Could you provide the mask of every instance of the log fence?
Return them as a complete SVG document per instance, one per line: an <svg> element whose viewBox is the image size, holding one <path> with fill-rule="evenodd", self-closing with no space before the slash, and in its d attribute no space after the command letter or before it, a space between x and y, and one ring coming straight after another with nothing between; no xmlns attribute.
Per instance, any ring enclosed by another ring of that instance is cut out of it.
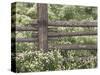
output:
<svg viewBox="0 0 100 75"><path fill-rule="evenodd" d="M16 25L16 31L36 31L39 33L34 33L32 36L32 38L16 38L16 42L38 42L38 48L41 50L45 50L46 52L49 48L51 49L56 48L58 49L71 50L69 49L74 50L72 49L77 50L83 49L86 50L95 50L97 49L97 45L93 44L95 45L91 44L93 45L72 45L74 44L70 45L58 45L48 46L48 40L54 40L58 39L57 37L72 36L84 36L97 35L97 32L93 31L77 32L59 32L59 34L55 28L49 28L49 26L58 27L85 27L83 28L90 27L97 27L97 22L96 20L90 21L74 21L76 20L68 21L56 21L58 20L52 21L54 20L50 21L48 19L48 9L47 4L37 4L37 20L34 20L32 24L25 26L20 27ZM12 29L14 28L13 26Z"/></svg>

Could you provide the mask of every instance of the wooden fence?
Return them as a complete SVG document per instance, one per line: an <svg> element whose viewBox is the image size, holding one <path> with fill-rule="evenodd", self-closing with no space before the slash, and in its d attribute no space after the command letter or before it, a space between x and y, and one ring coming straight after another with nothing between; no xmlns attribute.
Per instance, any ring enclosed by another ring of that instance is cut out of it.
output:
<svg viewBox="0 0 100 75"><path fill-rule="evenodd" d="M16 38L16 42L38 42L38 47L41 51L42 48L42 50L46 50L47 51L50 47L51 49L55 48L60 49L71 50L69 49L73 50L71 49L78 50L82 49L87 50L95 50L97 49L97 45L96 44L92 45L94 44L90 45L92 44L86 45L80 45L80 44L78 45L74 44L76 45L71 44L73 45L65 44L67 45L63 44L65 45L56 45L48 46L48 40L54 40L58 39L57 37L72 36L83 36L87 35L85 36L92 35L97 35L97 32L90 31L86 32L65 32L67 33L63 32L57 33L56 30L49 28L47 27L50 26L61 27L59 26L64 27L97 27L97 21L49 21L48 18L48 9L47 4L37 4L37 18L38 16L37 20L34 20L33 24L27 27L23 26L24 27L16 27L16 31L36 31L39 33L34 33L32 36L32 38ZM54 30L56 32L51 32Z"/></svg>

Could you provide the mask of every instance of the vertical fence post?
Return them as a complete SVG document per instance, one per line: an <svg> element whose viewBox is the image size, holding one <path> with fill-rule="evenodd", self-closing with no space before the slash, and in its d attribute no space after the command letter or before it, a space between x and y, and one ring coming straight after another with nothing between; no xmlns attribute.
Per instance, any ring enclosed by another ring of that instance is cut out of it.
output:
<svg viewBox="0 0 100 75"><path fill-rule="evenodd" d="M42 50L48 50L48 9L47 4L39 4L38 2L37 7L37 11L38 21L37 21L39 29L38 27L38 32L39 36L38 34L39 41L38 43L39 45L39 49Z"/></svg>

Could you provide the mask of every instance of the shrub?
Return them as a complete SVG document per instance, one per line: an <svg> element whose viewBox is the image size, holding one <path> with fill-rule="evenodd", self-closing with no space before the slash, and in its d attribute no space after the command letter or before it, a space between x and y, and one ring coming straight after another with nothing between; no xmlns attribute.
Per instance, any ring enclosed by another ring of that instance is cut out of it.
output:
<svg viewBox="0 0 100 75"><path fill-rule="evenodd" d="M58 50L53 50L51 51L46 52L40 51L28 52L20 54L17 54L16 61L16 68L17 66L16 71L19 72L27 72L42 71L47 71L62 70L71 69L86 68L92 68L96 67L96 59L94 60L89 59L83 60L79 60L78 57L79 57L76 53L75 55L75 50L74 52L72 51L73 52L70 51L64 52L64 55L63 54L63 52L62 52ZM77 59L74 59L75 56Z"/></svg>

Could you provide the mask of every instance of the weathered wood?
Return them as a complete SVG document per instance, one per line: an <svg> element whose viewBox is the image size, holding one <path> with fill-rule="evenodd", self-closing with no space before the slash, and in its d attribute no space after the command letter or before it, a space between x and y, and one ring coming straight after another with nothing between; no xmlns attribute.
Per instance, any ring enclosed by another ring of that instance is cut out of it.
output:
<svg viewBox="0 0 100 75"><path fill-rule="evenodd" d="M51 26L58 26L56 27L60 26L71 27L97 27L97 21L93 20L94 21L77 21L71 20L73 21L48 21L48 25Z"/></svg>
<svg viewBox="0 0 100 75"><path fill-rule="evenodd" d="M37 27L27 26L23 26L19 27L21 26L16 26L16 31L38 31L38 28ZM48 28L48 31L51 32L57 32L58 31L57 28Z"/></svg>
<svg viewBox="0 0 100 75"><path fill-rule="evenodd" d="M39 40L39 49L42 50L48 50L48 35L47 37L48 33L48 11L47 7L48 9L47 4L37 4L37 11L38 15L37 13L38 19L38 21L37 22L39 27L38 32L39 36L38 34Z"/></svg>
<svg viewBox="0 0 100 75"><path fill-rule="evenodd" d="M16 42L35 42L39 39L33 38L18 38L17 37Z"/></svg>
<svg viewBox="0 0 100 75"><path fill-rule="evenodd" d="M71 45L67 44L65 45L52 45L48 47L51 49L57 49L70 50L97 50L97 45Z"/></svg>
<svg viewBox="0 0 100 75"><path fill-rule="evenodd" d="M60 33L49 32L48 35L50 37L57 37L70 36L85 36L85 35L87 36L90 35L88 36L93 35L97 35L97 32L58 32Z"/></svg>
<svg viewBox="0 0 100 75"><path fill-rule="evenodd" d="M38 42L38 39L36 38L16 38L16 42ZM57 40L59 38L52 38L48 37L48 40Z"/></svg>
<svg viewBox="0 0 100 75"><path fill-rule="evenodd" d="M73 21L75 20L69 21L65 21L61 20L63 21L58 20L52 21L54 20L49 20L48 22L48 26L55 26L59 27L57 26L70 27L97 27L97 21L96 20L88 21ZM37 21L39 20L35 19L33 22L33 24L28 24L24 26L31 26L38 27Z"/></svg>
<svg viewBox="0 0 100 75"><path fill-rule="evenodd" d="M84 36L97 35L97 32L58 32L60 33L54 32L48 32L48 35L47 35L50 39L50 37L56 37L54 38L58 37L71 36ZM38 37L38 35L39 34L35 33L33 34L32 35L33 39L34 38ZM43 35L43 37L44 37L44 36ZM51 38L51 39L52 39L53 38Z"/></svg>
<svg viewBox="0 0 100 75"><path fill-rule="evenodd" d="M32 27L28 27L22 26L24 27L18 27L17 25L16 30L17 31L37 31L37 28Z"/></svg>

